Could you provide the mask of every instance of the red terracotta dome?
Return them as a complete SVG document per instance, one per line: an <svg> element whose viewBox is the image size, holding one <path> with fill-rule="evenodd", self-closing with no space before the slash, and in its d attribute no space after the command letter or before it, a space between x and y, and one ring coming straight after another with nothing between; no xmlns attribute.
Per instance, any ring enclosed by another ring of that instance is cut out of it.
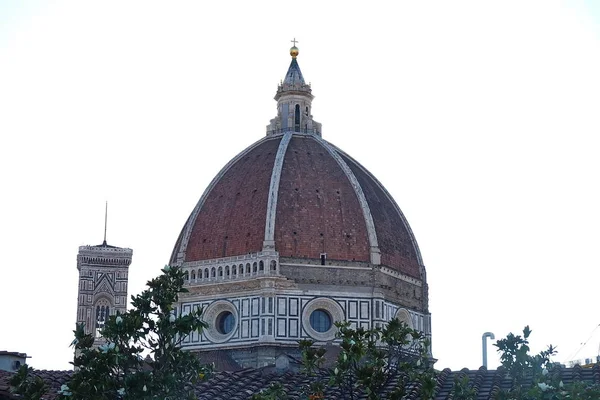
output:
<svg viewBox="0 0 600 400"><path fill-rule="evenodd" d="M386 266L393 270L421 280L424 271L417 243L405 218L393 199L381 184L361 165L345 153L314 133L286 132L271 134L247 148L228 163L210 184L187 221L174 248L171 259L173 266L190 262L256 253L267 249L276 250L281 258L319 260L324 253L329 262L358 262Z"/></svg>

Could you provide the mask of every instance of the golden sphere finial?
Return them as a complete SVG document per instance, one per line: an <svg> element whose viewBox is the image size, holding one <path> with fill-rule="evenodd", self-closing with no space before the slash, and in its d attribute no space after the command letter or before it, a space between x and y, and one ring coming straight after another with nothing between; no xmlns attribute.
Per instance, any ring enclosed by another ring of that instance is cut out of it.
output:
<svg viewBox="0 0 600 400"><path fill-rule="evenodd" d="M298 56L299 52L298 48L296 46L297 40L294 38L291 42L293 43L293 47L290 48L290 55L293 57L291 58L295 58Z"/></svg>

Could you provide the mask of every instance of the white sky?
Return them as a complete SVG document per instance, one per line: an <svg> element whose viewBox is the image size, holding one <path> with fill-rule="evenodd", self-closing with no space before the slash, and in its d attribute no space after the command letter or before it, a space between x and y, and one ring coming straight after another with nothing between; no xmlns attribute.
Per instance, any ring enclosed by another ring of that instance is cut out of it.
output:
<svg viewBox="0 0 600 400"><path fill-rule="evenodd" d="M68 369L72 353L69 347L76 315L78 245L102 243L105 199L109 201L108 243L135 250L130 275L130 294L138 293L168 260L178 233L208 183L229 159L265 134L265 126L276 112L273 96L288 67L290 40L297 37L303 75L313 85L315 119L323 124L323 136L352 155L377 176L395 198L411 224L427 266L433 324L433 350L440 368L478 368L481 364L481 334L490 330L499 338L530 325L534 350L557 344L561 362L574 353L600 322L598 310L600 198L598 181L600 118L600 2L591 1L482 1L424 2L247 2L81 2L0 2L0 306L0 350L27 352L35 368ZM600 335L594 336L576 358L597 355ZM493 347L489 347L491 368L499 365Z"/></svg>

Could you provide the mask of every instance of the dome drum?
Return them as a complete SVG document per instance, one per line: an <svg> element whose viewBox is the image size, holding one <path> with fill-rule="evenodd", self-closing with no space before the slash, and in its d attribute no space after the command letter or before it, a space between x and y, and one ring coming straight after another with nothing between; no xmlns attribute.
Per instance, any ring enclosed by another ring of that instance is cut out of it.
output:
<svg viewBox="0 0 600 400"><path fill-rule="evenodd" d="M335 342L335 321L348 321L354 326L366 328L381 326L393 318L409 319L413 328L429 333L430 317L427 313L415 311L385 299L378 293L374 298L373 293L343 293L323 290L318 292L293 290L275 291L265 290L234 294L228 294L226 300L215 295L213 299L193 297L183 298L179 307L184 316L193 309L201 307L205 309L204 318L209 326L203 334L193 333L183 341L183 347L190 350L231 349L258 345L279 347L283 353L297 347L297 341L301 339L312 339L320 343Z"/></svg>

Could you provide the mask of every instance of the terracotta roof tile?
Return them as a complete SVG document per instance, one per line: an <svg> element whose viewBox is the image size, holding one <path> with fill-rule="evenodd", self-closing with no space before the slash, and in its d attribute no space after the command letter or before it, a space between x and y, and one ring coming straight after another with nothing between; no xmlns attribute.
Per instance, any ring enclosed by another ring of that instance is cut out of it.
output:
<svg viewBox="0 0 600 400"><path fill-rule="evenodd" d="M197 384L197 394L200 400L247 400L253 395L268 387L273 383L280 383L287 392L290 400L303 399L302 390L310 381L306 376L296 372L287 371L283 373L278 373L271 367L256 369L245 369L234 372L217 372L208 380ZM479 370L470 370L452 371L445 369L439 372L436 389L435 400L449 400L456 377L467 376L470 384L477 392L477 400L490 400L501 390L510 389L511 383L503 368L491 371L482 366ZM557 372L564 383L568 384L578 380L593 383L600 384L600 365L596 364L593 368L558 368ZM45 400L53 400L61 385L67 382L73 371L56 371L36 370L35 375L40 376L47 382L50 388ZM14 374L0 370L0 400L16 398L9 394L8 380ZM410 383L407 389L406 400L419 398L420 385L416 383ZM383 392L388 393L395 388L398 382L398 377L393 377L385 386ZM327 389L325 393L327 399L335 399L340 397L340 392L335 389ZM326 378L327 372L323 372L322 378ZM365 398L361 395L357 398Z"/></svg>

